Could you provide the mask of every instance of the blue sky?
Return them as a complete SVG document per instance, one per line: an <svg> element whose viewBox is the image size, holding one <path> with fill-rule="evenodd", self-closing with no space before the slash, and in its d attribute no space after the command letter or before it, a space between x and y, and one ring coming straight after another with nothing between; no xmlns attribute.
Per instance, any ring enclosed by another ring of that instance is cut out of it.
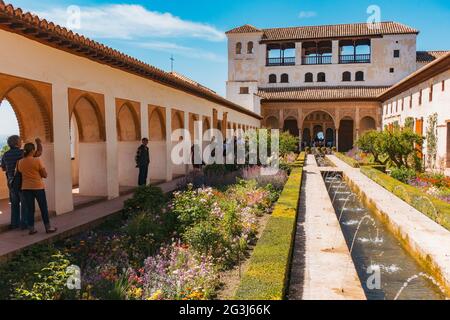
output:
<svg viewBox="0 0 450 320"><path fill-rule="evenodd" d="M450 1L446 0L359 0L355 1L317 0L273 0L229 1L215 0L156 0L150 1L128 0L11 0L12 4L20 7L26 11L31 11L63 25L67 23L67 6L74 5L81 7L81 29L76 31L170 72L170 57L173 53L175 60L175 70L186 75L224 95L227 75L227 50L224 32L237 26L245 24L252 24L260 28L343 23L364 22L368 19L367 7L374 4L381 8L381 21L397 21L411 26L421 31L418 40L418 50L443 50L450 49Z"/></svg>

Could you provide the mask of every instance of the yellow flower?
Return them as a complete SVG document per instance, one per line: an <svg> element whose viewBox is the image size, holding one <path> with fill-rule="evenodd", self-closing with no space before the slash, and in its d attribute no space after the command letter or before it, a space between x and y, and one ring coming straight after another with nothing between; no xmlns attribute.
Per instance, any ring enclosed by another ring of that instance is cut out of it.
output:
<svg viewBox="0 0 450 320"><path fill-rule="evenodd" d="M157 290L154 294L153 292L153 295L146 299L149 300L160 300L162 296L162 292L161 290Z"/></svg>

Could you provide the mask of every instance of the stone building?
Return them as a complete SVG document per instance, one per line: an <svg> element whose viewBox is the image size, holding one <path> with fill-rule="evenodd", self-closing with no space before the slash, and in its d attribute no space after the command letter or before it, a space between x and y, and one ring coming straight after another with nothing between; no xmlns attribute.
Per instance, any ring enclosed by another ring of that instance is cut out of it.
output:
<svg viewBox="0 0 450 320"><path fill-rule="evenodd" d="M428 138L422 147L425 163L430 169L438 169L445 170L449 175L450 161L450 51L445 54L441 54L439 58L430 63L404 79L383 93L379 98L382 102L383 118L383 127L398 125L402 127L406 126L410 126L419 134L426 137L434 133L437 140L436 147L428 147ZM437 116L433 121L434 115Z"/></svg>
<svg viewBox="0 0 450 320"><path fill-rule="evenodd" d="M242 129L259 128L261 119L259 115L220 96L213 91L179 74L166 72L31 14L0 1L0 41L2 45L0 52L0 102L7 99L16 115L22 139L27 143L38 137L42 139L44 146L43 161L49 174L46 187L50 210L59 214L72 211L80 199L115 199L124 191L137 185L137 172L134 159L141 137L148 137L151 157L149 182L169 181L188 172L190 166L174 164L171 160L172 147L179 141L172 141L171 136L176 129L188 129L191 137L202 140L204 133L213 128L223 131L227 128ZM0 173L0 199L8 198L5 175ZM7 201L1 200L0 210L6 218L2 203L8 208Z"/></svg>
<svg viewBox="0 0 450 320"><path fill-rule="evenodd" d="M303 146L317 144L331 146L337 146L340 151L347 151L352 148L357 137L368 129L382 129L382 116L380 95L387 89L446 52L416 52L417 30L395 22L383 22L374 26L367 23L267 29L259 29L253 26L245 25L228 31L228 69L227 98L263 116L263 126L283 129L300 136Z"/></svg>

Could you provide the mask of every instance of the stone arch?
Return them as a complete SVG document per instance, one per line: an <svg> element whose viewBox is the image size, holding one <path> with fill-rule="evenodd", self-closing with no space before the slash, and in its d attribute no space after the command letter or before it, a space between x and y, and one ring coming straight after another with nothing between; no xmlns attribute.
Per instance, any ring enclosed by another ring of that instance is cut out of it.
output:
<svg viewBox="0 0 450 320"><path fill-rule="evenodd" d="M324 109L315 109L317 110L313 110L306 113L304 113L302 121L304 123L310 115L314 114L315 113L324 113L328 115L332 119L334 127L335 125L336 127L336 120L335 116L334 116L328 111Z"/></svg>
<svg viewBox="0 0 450 320"><path fill-rule="evenodd" d="M172 115L172 131L174 131L178 129L183 129L184 127L184 121L183 114L181 111L173 110Z"/></svg>
<svg viewBox="0 0 450 320"><path fill-rule="evenodd" d="M76 99L74 103L71 106L70 118L75 117L77 124L79 134L80 142L96 142L105 141L106 139L105 127L101 110L95 98L88 93L84 93Z"/></svg>
<svg viewBox="0 0 450 320"><path fill-rule="evenodd" d="M150 112L149 121L149 140L152 141L165 141L166 139L166 133L165 118L162 111L160 107L156 107Z"/></svg>
<svg viewBox="0 0 450 320"><path fill-rule="evenodd" d="M206 131L211 129L211 125L210 121L208 117L204 117L203 122L203 133L207 132Z"/></svg>
<svg viewBox="0 0 450 320"><path fill-rule="evenodd" d="M318 124L313 127L313 137L314 139L318 139L319 132L320 133L325 134L324 130L325 130L322 125Z"/></svg>
<svg viewBox="0 0 450 320"><path fill-rule="evenodd" d="M360 120L359 129L359 133L362 134L367 131L372 130L376 130L376 122L374 118L370 116L365 116Z"/></svg>
<svg viewBox="0 0 450 320"><path fill-rule="evenodd" d="M36 86L24 80L21 80L17 82L13 80L14 77L3 79L0 80L5 80L0 86L0 101L7 100L10 104L16 116L22 140L27 141L32 141L37 137L41 138L44 142L53 142L52 118L49 106L52 102L47 102L44 96ZM49 87L48 91L52 91Z"/></svg>
<svg viewBox="0 0 450 320"><path fill-rule="evenodd" d="M139 116L132 104L128 102L123 103L118 109L117 116L117 125L118 141L136 141L140 140L141 136Z"/></svg>
<svg viewBox="0 0 450 320"><path fill-rule="evenodd" d="M274 116L270 116L266 118L265 122L268 129L278 129L279 127L279 120Z"/></svg>
<svg viewBox="0 0 450 320"><path fill-rule="evenodd" d="M243 43L240 42L236 43L235 52L237 54L241 54L242 52L242 44Z"/></svg>

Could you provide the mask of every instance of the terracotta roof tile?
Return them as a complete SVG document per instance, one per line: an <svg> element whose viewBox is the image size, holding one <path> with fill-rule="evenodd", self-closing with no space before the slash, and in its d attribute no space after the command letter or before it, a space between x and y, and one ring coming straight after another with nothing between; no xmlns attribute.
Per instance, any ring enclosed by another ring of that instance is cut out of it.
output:
<svg viewBox="0 0 450 320"><path fill-rule="evenodd" d="M389 87L365 87L335 86L333 87L301 87L267 88L259 88L258 95L264 100L274 101L279 100L296 100L309 101L332 100L372 99L377 101L377 97Z"/></svg>
<svg viewBox="0 0 450 320"><path fill-rule="evenodd" d="M226 34L246 33L262 32L263 31L251 25L246 24L246 25L241 26L233 29L226 32Z"/></svg>
<svg viewBox="0 0 450 320"><path fill-rule="evenodd" d="M80 56L87 58L99 63L105 64L110 66L157 82L228 107L237 111L251 116L258 119L262 119L259 115L248 110L243 107L232 102L215 93L209 89L177 76L171 74L123 53L99 43L53 23L39 17L28 12L24 13L21 8L15 8L10 4L6 5L2 0L0 0L0 29L19 34L49 46Z"/></svg>
<svg viewBox="0 0 450 320"><path fill-rule="evenodd" d="M244 33L249 32L249 27L253 28L255 31L251 32L262 31L263 33L262 41L292 40L301 40L314 39L335 38L361 36L376 36L394 34L418 34L420 31L396 22L381 22L379 28L371 28L369 24L365 23L343 24L330 25L277 28L264 29L260 30L252 26L246 26L239 27L228 32L229 33Z"/></svg>
<svg viewBox="0 0 450 320"><path fill-rule="evenodd" d="M433 61L443 56L449 52L450 52L450 51L418 51L417 54L417 62L422 63L432 62Z"/></svg>

